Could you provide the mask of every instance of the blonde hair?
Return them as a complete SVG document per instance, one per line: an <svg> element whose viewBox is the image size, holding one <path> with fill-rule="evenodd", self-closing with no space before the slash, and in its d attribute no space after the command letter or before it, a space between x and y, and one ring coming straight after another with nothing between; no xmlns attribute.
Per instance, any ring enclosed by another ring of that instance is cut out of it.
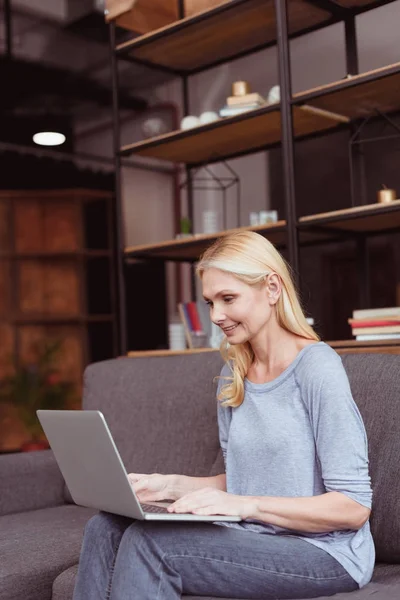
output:
<svg viewBox="0 0 400 600"><path fill-rule="evenodd" d="M281 294L275 306L277 321L280 326L293 334L312 340L318 341L319 337L307 322L302 309L288 265L281 255L269 241L261 235L251 231L246 231L229 234L218 239L203 253L195 270L201 280L205 270L209 268L215 268L233 275L241 281L251 286L255 286L261 283L267 275L273 272L277 274L281 283ZM254 353L249 342L230 346L224 336L220 349L221 355L232 371L232 376L224 378L230 381L221 388L218 399L222 401L224 406L238 407L244 400L244 380L254 359Z"/></svg>

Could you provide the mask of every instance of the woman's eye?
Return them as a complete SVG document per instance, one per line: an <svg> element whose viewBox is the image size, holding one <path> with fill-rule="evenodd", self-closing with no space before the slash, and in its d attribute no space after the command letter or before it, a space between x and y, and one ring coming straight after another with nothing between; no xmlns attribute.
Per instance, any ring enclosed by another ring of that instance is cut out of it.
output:
<svg viewBox="0 0 400 600"><path fill-rule="evenodd" d="M233 301L235 299L232 297L224 297L224 299L225 303L229 303Z"/></svg>
<svg viewBox="0 0 400 600"><path fill-rule="evenodd" d="M212 302L210 301L206 301L206 303L210 308L212 306Z"/></svg>

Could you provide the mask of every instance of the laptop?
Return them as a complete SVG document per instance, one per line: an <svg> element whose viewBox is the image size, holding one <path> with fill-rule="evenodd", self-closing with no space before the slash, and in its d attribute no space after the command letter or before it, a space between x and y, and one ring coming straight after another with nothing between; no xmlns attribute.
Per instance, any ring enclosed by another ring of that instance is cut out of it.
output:
<svg viewBox="0 0 400 600"><path fill-rule="evenodd" d="M168 502L160 502L140 503L131 485L125 468L104 417L100 411L94 410L81 411L75 410L37 410L37 415L42 426L73 499L76 504L140 520L197 521L241 521L240 516L226 516L218 515L204 516L187 513L181 514L167 512Z"/></svg>

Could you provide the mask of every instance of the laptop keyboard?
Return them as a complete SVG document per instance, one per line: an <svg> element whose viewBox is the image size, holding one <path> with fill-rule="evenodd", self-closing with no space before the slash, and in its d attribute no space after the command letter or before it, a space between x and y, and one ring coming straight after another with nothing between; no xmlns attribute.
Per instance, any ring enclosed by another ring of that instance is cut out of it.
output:
<svg viewBox="0 0 400 600"><path fill-rule="evenodd" d="M169 514L166 507L160 506L151 505L143 503L142 503L141 506L143 511L149 513L167 513Z"/></svg>

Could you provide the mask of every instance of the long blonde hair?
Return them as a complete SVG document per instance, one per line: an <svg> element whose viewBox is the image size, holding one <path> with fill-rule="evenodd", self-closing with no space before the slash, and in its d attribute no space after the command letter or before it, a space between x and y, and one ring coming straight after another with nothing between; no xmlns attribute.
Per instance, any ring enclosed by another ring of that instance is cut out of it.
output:
<svg viewBox="0 0 400 600"><path fill-rule="evenodd" d="M229 234L218 239L204 252L199 261L196 270L197 275L202 279L205 270L209 268L215 268L233 275L241 281L251 286L255 286L262 282L269 273L273 272L277 274L281 283L281 294L275 306L277 321L280 326L293 334L312 340L318 341L319 337L307 322L299 301L289 267L281 255L269 241L261 235L251 231L246 231ZM244 380L254 359L254 353L249 342L230 346L224 336L220 349L221 355L232 371L231 377L226 377L230 381L221 388L218 399L222 401L224 406L238 407L244 400Z"/></svg>

